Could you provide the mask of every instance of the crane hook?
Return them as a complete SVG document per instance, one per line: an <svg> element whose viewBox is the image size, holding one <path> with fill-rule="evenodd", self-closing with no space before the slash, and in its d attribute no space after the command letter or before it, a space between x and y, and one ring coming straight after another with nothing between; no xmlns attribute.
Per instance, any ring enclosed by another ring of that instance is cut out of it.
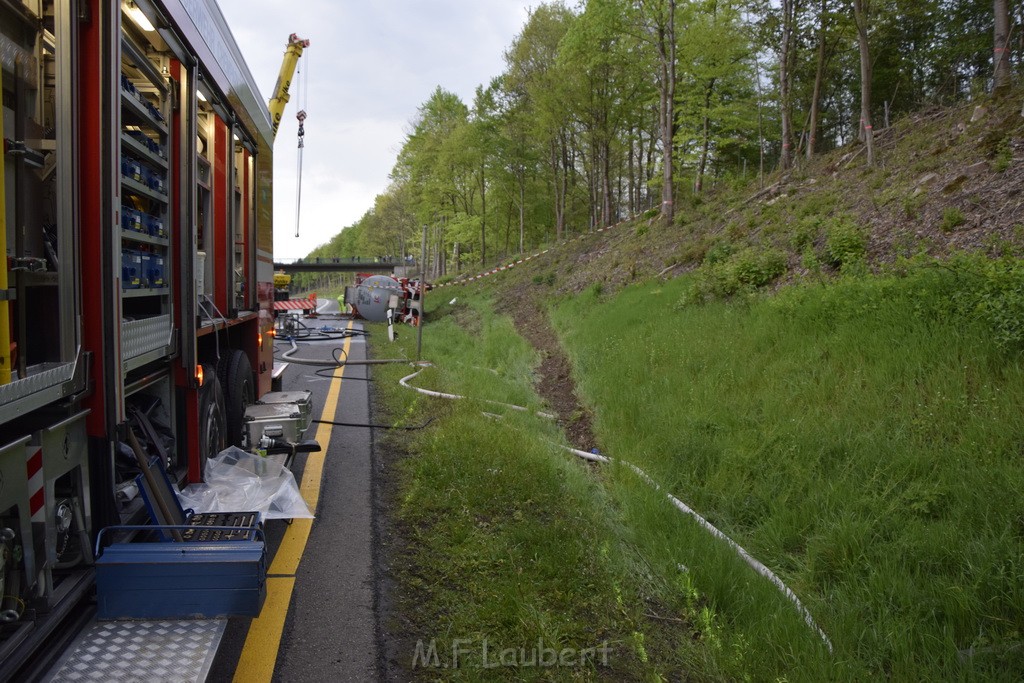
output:
<svg viewBox="0 0 1024 683"><path fill-rule="evenodd" d="M297 171L296 210L296 221L295 238L299 237L300 210L301 204L302 171L303 161L304 139L304 124L307 114L305 110L300 110L296 115L298 122L298 142Z"/></svg>

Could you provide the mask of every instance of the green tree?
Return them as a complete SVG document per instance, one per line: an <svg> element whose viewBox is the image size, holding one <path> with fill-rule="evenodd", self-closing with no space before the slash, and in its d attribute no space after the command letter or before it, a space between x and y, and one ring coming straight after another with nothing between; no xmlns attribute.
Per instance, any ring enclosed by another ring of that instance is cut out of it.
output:
<svg viewBox="0 0 1024 683"><path fill-rule="evenodd" d="M500 121L497 92L499 85L498 80L493 80L486 89L479 85L476 90L470 122L470 151L476 175L480 202L479 218L480 260L481 266L487 261L488 191L491 184L492 170L498 161L499 146L497 140L500 134Z"/></svg>
<svg viewBox="0 0 1024 683"><path fill-rule="evenodd" d="M565 233L567 200L571 173L569 146L570 134L567 115L565 91L567 79L571 77L558 62L559 46L575 16L563 3L541 4L531 13L523 30L514 40L505 57L507 68L504 83L517 107L519 116L526 116L517 123L526 123L530 135L540 147L535 158L545 159L552 193L555 239L562 239Z"/></svg>
<svg viewBox="0 0 1024 683"><path fill-rule="evenodd" d="M581 132L579 150L587 180L591 227L611 224L617 216L616 187L626 142L620 136L642 104L638 97L643 91L644 74L636 70L638 47L624 29L624 6L618 0L591 0L563 38L558 61L562 72L571 76L566 88L569 116L574 128Z"/></svg>
<svg viewBox="0 0 1024 683"><path fill-rule="evenodd" d="M674 178L674 144L676 128L676 97L677 43L676 0L636 0L631 15L637 34L655 50L658 67L654 79L657 84L659 96L658 123L662 157L661 208L662 219L669 224L673 222L675 213L674 202L675 183Z"/></svg>
<svg viewBox="0 0 1024 683"><path fill-rule="evenodd" d="M853 0L853 10L857 31L857 38L860 61L860 134L865 144L867 165L872 167L875 163L874 148L874 135L871 112L872 102L872 65L869 38L871 26L871 7L870 0Z"/></svg>
<svg viewBox="0 0 1024 683"><path fill-rule="evenodd" d="M698 194L703 190L705 177L712 165L721 170L731 160L741 166L744 159L756 153L756 147L748 142L757 138L756 95L753 85L754 74L750 70L752 48L738 8L726 0L707 0L690 6L694 13L687 19L679 54L679 127L676 146L679 151L681 165L692 165L694 172L693 188Z"/></svg>
<svg viewBox="0 0 1024 683"><path fill-rule="evenodd" d="M456 94L443 90L439 85L419 110L417 119L398 156L392 177L408 186L412 211L419 223L434 226L429 244L433 259L432 274L437 277L445 273L447 244L445 227L458 213L469 213L475 190L472 181L471 159L465 152L465 140L467 136L469 110Z"/></svg>

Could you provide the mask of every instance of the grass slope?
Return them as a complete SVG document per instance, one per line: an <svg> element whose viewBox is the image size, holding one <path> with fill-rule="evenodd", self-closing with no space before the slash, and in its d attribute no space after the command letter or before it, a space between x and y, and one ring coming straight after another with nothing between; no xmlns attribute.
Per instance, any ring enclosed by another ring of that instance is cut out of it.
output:
<svg viewBox="0 0 1024 683"><path fill-rule="evenodd" d="M771 297L685 306L692 283L686 279L627 288L618 297L562 304L553 314L575 365L578 381L595 414L598 438L611 454L636 463L785 577L835 643L837 660L853 678L944 679L975 676L1018 679L1024 675L1021 629L1024 618L1024 572L1021 564L1024 472L1020 464L1024 378L1019 355L996 344L991 328L972 314L956 315L958 297L974 290L952 269L922 267L903 277L848 279L830 285L794 287ZM735 575L715 566L701 572L704 545L671 549L671 558L692 564L701 589L734 628L730 635L763 659L753 667L758 679L792 657L795 639L785 631L773 632L777 612L747 601ZM669 533L654 519L646 533ZM766 640L751 644L751 630Z"/></svg>
<svg viewBox="0 0 1024 683"><path fill-rule="evenodd" d="M853 150L839 150L760 186L721 187L681 205L676 226L642 220L564 244L528 264L444 293L463 303L432 307L426 354L441 364L421 377L426 387L533 406L530 371L538 360L491 307L519 296L547 299L605 453L643 466L666 489L693 506L783 577L833 640L832 655L779 592L624 467L591 468L568 460L548 442L562 438L551 425L530 416L482 417L480 403L437 404L380 383L393 415L417 416L440 410L445 418L407 444L413 455L401 465L401 524L408 541L399 564L410 636L438 634L445 652L458 637L522 646L539 637L582 648L605 636L617 645L612 667L531 669L525 678L747 680L1024 679L1024 504L1020 502L1024 331L1024 183L1024 123L1016 97L911 116L879 136L880 166L864 169ZM524 678L524 668L482 669L478 651L475 667L419 672L428 678ZM398 367L377 374L394 380Z"/></svg>
<svg viewBox="0 0 1024 683"><path fill-rule="evenodd" d="M397 464L398 484L394 511L402 549L389 561L397 582L398 606L406 621L391 632L405 643L399 662L408 675L426 679L465 680L651 680L685 674L694 679L716 678L700 623L712 621L709 613L702 616L698 596L678 570L669 582L653 573L622 525L622 512L601 486L596 474L556 445L562 437L550 421L477 400L449 401L425 397L397 386L397 379L413 371L406 365L375 368L375 385L388 415L403 423L437 417L428 429L411 434L397 432L383 438L409 454ZM424 354L436 364L411 381L413 385L490 400L541 407L530 387L537 354L516 335L508 321L492 314L493 304L484 297L461 297L458 306L435 308L424 337ZM377 354L414 354L414 334L402 329L397 345L377 348ZM608 643L608 655L588 651ZM566 658L552 666L555 651L560 659L564 650Z"/></svg>

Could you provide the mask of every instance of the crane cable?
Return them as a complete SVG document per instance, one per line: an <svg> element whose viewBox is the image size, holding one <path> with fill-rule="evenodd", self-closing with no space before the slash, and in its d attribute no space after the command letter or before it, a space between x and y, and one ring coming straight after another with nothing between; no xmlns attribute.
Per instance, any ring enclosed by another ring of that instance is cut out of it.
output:
<svg viewBox="0 0 1024 683"><path fill-rule="evenodd" d="M306 109L308 94L308 63L303 69L303 62L309 62L305 50L298 64L299 75L297 79L298 97L300 108L296 115L298 122L297 182L296 197L295 238L299 237L301 205L302 175L304 144L304 122L307 117Z"/></svg>

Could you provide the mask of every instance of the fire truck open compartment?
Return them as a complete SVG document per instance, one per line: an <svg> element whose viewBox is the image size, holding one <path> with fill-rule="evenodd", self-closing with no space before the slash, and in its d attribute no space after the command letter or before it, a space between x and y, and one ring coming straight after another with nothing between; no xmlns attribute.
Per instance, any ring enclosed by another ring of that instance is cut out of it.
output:
<svg viewBox="0 0 1024 683"><path fill-rule="evenodd" d="M120 223L120 267L122 319L123 356L126 370L130 371L173 352L171 288L176 284L172 243L174 226L169 209L175 198L171 185L171 170L167 152L175 141L170 124L170 56L128 21L122 19L123 30L119 90L121 120L120 137L120 190L118 212Z"/></svg>
<svg viewBox="0 0 1024 683"><path fill-rule="evenodd" d="M57 22L51 7L47 12L40 2L34 7L0 4L0 64L2 71L4 157L3 168L4 209L2 239L7 260L2 265L0 315L0 373L10 372L10 382L0 382L0 418L19 415L29 408L67 394L72 388L65 385L74 377L78 343L74 310L60 307L57 301L74 295L74 275L58 270L61 255L74 255L74 234L71 228L74 208L70 198L71 121L66 111L73 95L70 83L57 77L60 70L68 67L69 56L64 49L70 28L66 22Z"/></svg>
<svg viewBox="0 0 1024 683"><path fill-rule="evenodd" d="M214 0L0 0L0 81L3 146L0 221L0 400L0 680L10 677L92 585L91 544L102 526L143 523L147 517L133 485L133 455L124 443L128 429L150 421L154 437L141 439L150 456L162 449L170 476L179 482L200 480L205 458L240 436L244 407L270 390L272 367L272 118Z"/></svg>
<svg viewBox="0 0 1024 683"><path fill-rule="evenodd" d="M13 653L33 647L41 635L33 626L38 615L59 615L88 585L88 532L91 521L90 477L85 421L87 412L72 399L86 390L86 358L82 356L79 329L77 242L73 172L74 142L72 60L72 17L52 2L0 3L0 78L2 82L3 196L0 237L5 257L0 266L0 426L0 581L0 662L9 659Z"/></svg>
<svg viewBox="0 0 1024 683"><path fill-rule="evenodd" d="M118 96L120 116L118 206L120 249L120 265L114 269L120 274L122 362L125 379L124 398L126 412L144 407L161 412L172 425L178 412L170 361L178 352L174 327L174 289L179 283L174 245L182 228L174 219L172 208L183 188L173 180L180 172L174 150L183 135L180 111L180 83L170 76L177 60L166 41L138 9L122 4ZM136 471L124 464L132 458L119 443L120 462L114 467L115 487L121 522L133 522L140 504L130 485ZM167 466L179 479L187 469L186 455L173 449Z"/></svg>

